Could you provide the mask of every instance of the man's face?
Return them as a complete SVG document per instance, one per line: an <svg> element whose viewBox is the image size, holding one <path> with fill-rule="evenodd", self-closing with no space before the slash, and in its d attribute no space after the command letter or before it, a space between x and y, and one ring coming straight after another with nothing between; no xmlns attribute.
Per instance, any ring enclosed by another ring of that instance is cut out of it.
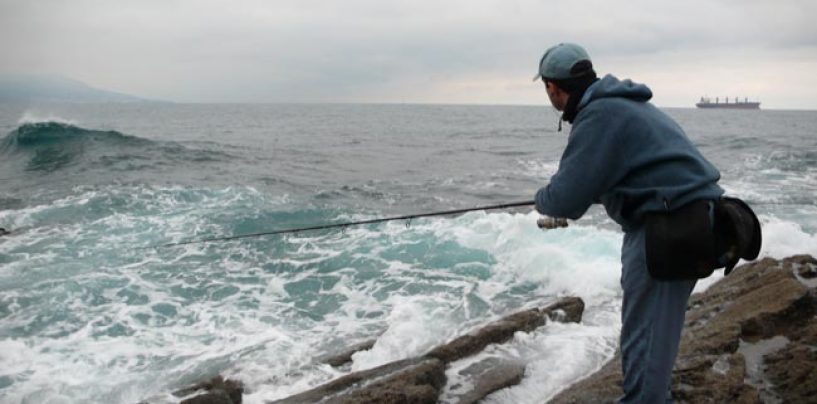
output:
<svg viewBox="0 0 817 404"><path fill-rule="evenodd" d="M554 84L551 82L543 80L547 94L550 100L553 107L559 111L563 111L566 102L565 97L566 93L565 93Z"/></svg>

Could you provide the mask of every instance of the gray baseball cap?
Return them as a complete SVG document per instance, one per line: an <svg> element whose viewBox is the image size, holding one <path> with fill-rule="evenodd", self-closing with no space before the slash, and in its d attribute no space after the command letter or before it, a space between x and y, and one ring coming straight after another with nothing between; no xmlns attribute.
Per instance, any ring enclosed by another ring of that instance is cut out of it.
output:
<svg viewBox="0 0 817 404"><path fill-rule="evenodd" d="M580 77L592 69L592 63L588 54L581 46L571 43L559 43L546 51L540 60L538 73L533 80L544 79L544 78L556 80Z"/></svg>

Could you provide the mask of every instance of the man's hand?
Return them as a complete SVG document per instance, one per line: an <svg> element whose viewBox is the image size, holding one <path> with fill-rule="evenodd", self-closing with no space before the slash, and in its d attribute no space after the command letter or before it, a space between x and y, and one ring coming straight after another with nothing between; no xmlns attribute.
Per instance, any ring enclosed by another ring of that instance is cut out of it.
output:
<svg viewBox="0 0 817 404"><path fill-rule="evenodd" d="M555 218L544 216L537 220L537 226L541 229L545 230L547 229L551 229L567 227L568 225L567 219L561 218Z"/></svg>

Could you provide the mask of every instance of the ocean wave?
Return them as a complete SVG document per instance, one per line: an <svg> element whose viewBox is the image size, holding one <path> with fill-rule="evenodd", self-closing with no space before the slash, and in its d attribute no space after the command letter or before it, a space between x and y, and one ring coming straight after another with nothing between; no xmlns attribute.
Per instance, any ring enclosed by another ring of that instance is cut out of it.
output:
<svg viewBox="0 0 817 404"><path fill-rule="evenodd" d="M69 123L51 121L43 122L24 123L3 139L2 150L7 153L12 153L24 150L46 146L63 146L78 142L98 142L113 145L142 144L149 144L149 140L127 135L114 131L105 131L82 128Z"/></svg>
<svg viewBox="0 0 817 404"><path fill-rule="evenodd" d="M0 143L0 154L7 160L24 162L23 170L28 171L38 171L53 172L76 163L85 155L92 151L100 155L106 154L101 150L115 150L122 147L150 145L151 141L113 131L106 131L87 129L61 122L36 122L23 124L6 136Z"/></svg>
<svg viewBox="0 0 817 404"><path fill-rule="evenodd" d="M84 128L64 121L24 122L0 141L0 156L4 156L4 160L18 164L9 171L16 169L24 171L52 172L77 165L94 169L113 171L131 171L167 165L167 161L179 165L190 163L213 163L233 160L235 156L220 150L213 150L190 147L177 142L158 141L125 134L112 130L101 130Z"/></svg>

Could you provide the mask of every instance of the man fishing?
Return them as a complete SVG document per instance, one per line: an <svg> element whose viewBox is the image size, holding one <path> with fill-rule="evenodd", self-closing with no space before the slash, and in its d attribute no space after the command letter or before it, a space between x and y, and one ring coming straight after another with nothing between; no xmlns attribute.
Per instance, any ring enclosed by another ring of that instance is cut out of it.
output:
<svg viewBox="0 0 817 404"><path fill-rule="evenodd" d="M676 122L649 102L653 94L647 86L607 75L599 80L586 50L575 44L561 43L548 49L541 58L536 80L542 80L551 103L562 115L560 119L573 124L557 171L546 186L537 191L535 201L537 211L552 218L579 219L593 203L602 203L610 217L620 225L625 234L621 253L623 301L620 343L624 381L622 403L654 403L671 401L671 373L678 349L688 299L699 277L709 276L714 268L726 266L731 270L739 255L756 258L761 234L748 235L740 246L734 234L747 226L754 232L757 219L737 206L743 202L722 203L724 190L718 185L719 171L703 157ZM724 218L723 232L714 226L720 217ZM729 221L731 211L737 219Z"/></svg>

